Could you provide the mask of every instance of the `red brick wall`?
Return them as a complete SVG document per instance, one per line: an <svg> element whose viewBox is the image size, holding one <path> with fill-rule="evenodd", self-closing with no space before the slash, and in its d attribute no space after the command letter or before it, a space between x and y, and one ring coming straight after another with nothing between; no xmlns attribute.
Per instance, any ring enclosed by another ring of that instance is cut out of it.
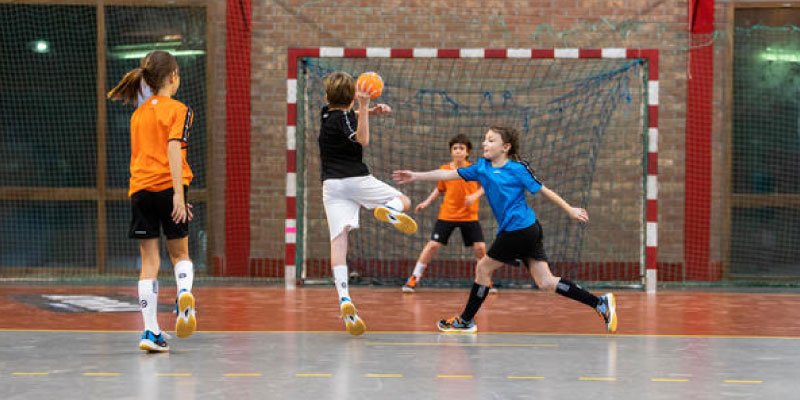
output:
<svg viewBox="0 0 800 400"><path fill-rule="evenodd" d="M685 1L608 0L602 1L567 1L545 0L519 1L464 0L460 1L350 1L326 2L254 0L252 6L252 101L251 258L283 259L284 249L286 54L289 47L339 46L344 47L518 47L522 48L577 47L595 48L608 47L652 48L661 50L660 64L659 209L659 263L679 263L683 258L684 142L685 95L686 91L687 5ZM216 78L213 99L214 108L214 182L224 179L224 103L224 79ZM216 77L224 77L224 33L215 32L212 61ZM221 256L222 207L212 207L215 238L214 253ZM224 6L211 5L218 17L211 18L216 30L224 20ZM216 183L214 194L219 205L223 185Z"/></svg>

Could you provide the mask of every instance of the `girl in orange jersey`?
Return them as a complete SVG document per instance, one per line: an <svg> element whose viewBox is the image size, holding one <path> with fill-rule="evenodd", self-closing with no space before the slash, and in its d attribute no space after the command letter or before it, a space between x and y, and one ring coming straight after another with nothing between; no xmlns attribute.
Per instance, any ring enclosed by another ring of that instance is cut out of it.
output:
<svg viewBox="0 0 800 400"><path fill-rule="evenodd" d="M425 270L433 257L441 247L448 244L449 238L455 229L459 228L465 247L472 247L476 259L480 260L486 253L486 246L478 216L479 204L478 199L485 193L477 182L468 182L461 180L450 181L439 181L436 187L427 198L415 207L416 213L426 208L443 193L444 197L430 240L423 249L412 273L402 288L404 293L413 293L420 281ZM441 166L440 169L453 170L471 165L468 159L473 146L467 136L459 133L448 142L452 161Z"/></svg>
<svg viewBox="0 0 800 400"><path fill-rule="evenodd" d="M186 159L186 150L193 119L193 109L172 98L181 84L176 57L164 51L153 51L144 58L139 67L128 72L108 94L109 99L135 104L144 87L149 87L153 94L137 107L131 118L131 150L129 194L132 210L129 237L139 240L142 265L138 289L144 326L139 348L144 351L167 352L169 347L157 321L158 273L160 264L159 241L162 228L167 240L167 247L174 269L178 291L176 302L177 319L175 328L178 337L188 337L196 330L195 299L191 292L194 273L188 250L188 223L192 218L191 205L186 202L188 188L193 176Z"/></svg>

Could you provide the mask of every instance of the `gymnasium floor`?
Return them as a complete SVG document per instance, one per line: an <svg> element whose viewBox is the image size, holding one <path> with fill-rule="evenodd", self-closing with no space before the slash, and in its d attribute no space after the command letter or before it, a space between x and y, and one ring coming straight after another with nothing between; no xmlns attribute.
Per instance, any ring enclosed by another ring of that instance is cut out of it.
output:
<svg viewBox="0 0 800 400"><path fill-rule="evenodd" d="M468 290L422 290L406 296L398 289L352 288L351 293L370 331L360 338L344 333L332 287L308 287L289 292L277 287L197 287L199 332L188 339L170 339L170 354L145 354L136 348L142 319L136 310L135 284L111 287L41 286L0 285L0 399L76 399L99 398L142 399L288 398L307 399L525 399L529 398L612 399L650 399L795 398L800 389L800 293L750 293L663 291L654 296L639 292L618 292L619 334L606 336L601 318L586 307L561 297L532 290L504 290L488 299L477 318L479 335L438 335L434 321L461 311ZM163 328L171 329L175 319L168 310L175 292L165 284L160 293L163 310L158 317Z"/></svg>

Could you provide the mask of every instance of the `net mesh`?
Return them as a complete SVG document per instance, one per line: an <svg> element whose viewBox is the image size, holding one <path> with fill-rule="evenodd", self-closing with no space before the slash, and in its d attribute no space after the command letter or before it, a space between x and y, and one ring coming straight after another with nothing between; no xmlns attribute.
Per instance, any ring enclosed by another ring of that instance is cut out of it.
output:
<svg viewBox="0 0 800 400"><path fill-rule="evenodd" d="M474 161L485 131L492 125L513 126L521 132L521 157L529 161L542 181L573 205L588 208L592 220L587 227L571 222L564 212L538 195L530 201L544 227L545 247L554 273L574 279L639 283L643 244L643 186L645 70L642 60L570 60L382 59L306 58L301 80L304 146L301 152L304 168L304 233L305 279L329 277L329 235L322 206L318 143L320 110L324 103L323 76L333 71L345 71L354 76L366 71L378 71L386 84L380 101L393 107L392 115L370 119L370 144L365 150L365 161L374 176L390 184L392 169L431 170L450 161L448 139L457 134L465 134L472 142ZM361 211L361 228L351 233L348 263L358 277L372 283L397 283L410 275L418 255L427 241L439 211L436 205L414 215L421 231L410 237L374 220L368 211ZM426 275L427 283L444 285L472 278L475 264L474 255L455 234L429 265ZM505 268L495 273L494 280L501 285L527 285L531 281L525 268ZM426 198L436 183L416 183L399 188L416 204ZM497 225L486 200L481 202L480 221L489 245Z"/></svg>
<svg viewBox="0 0 800 400"><path fill-rule="evenodd" d="M800 212L796 196L800 193L800 177L797 173L800 148L800 28L791 25L770 27L751 23L759 21L757 10L737 14L737 27L734 32L733 96L732 159L732 195L729 273L733 276L746 277L787 277L800 278L800 251L796 244L800 238ZM795 18L800 17L800 10L788 10Z"/></svg>
<svg viewBox="0 0 800 400"><path fill-rule="evenodd" d="M0 4L0 16L5 23L0 28L0 87L0 173L1 190L0 206L0 274L4 277L45 277L136 276L140 264L138 242L126 238L131 211L127 196L130 150L129 122L133 107L98 99L98 67L97 6ZM202 276L206 267L205 231L206 227L206 108L205 7L131 7L110 5L103 8L105 35L104 91L108 90L148 52L157 49L170 51L177 56L183 82L175 98L194 108L196 114L189 144L188 159L195 176L190 191L195 217L190 227L190 254ZM98 118L98 100L106 104L105 121ZM98 123L105 124L104 140L98 133ZM162 249L162 262L167 266L170 261ZM161 269L169 275L171 268Z"/></svg>

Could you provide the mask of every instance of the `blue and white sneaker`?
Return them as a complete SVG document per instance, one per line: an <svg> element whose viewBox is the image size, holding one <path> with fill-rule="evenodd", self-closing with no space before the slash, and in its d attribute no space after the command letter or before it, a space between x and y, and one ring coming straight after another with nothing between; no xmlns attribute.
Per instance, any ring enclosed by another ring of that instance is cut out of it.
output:
<svg viewBox="0 0 800 400"><path fill-rule="evenodd" d="M195 332L197 325L195 306L195 299L191 292L184 289L179 292L179 293L176 299L176 313L177 315L175 328L176 334L179 338L185 338L190 336Z"/></svg>
<svg viewBox="0 0 800 400"><path fill-rule="evenodd" d="M151 330L145 330L143 333L139 343L139 348L144 351L151 352L169 352L169 346L166 341L165 338L166 335L162 332L161 334L155 335Z"/></svg>
<svg viewBox="0 0 800 400"><path fill-rule="evenodd" d="M347 332L355 336L362 335L366 330L366 323L359 317L355 306L349 298L344 297L340 299L340 310L342 314L342 317L346 327Z"/></svg>
<svg viewBox="0 0 800 400"><path fill-rule="evenodd" d="M445 320L440 320L437 325L438 329L443 332L448 333L466 333L470 334L477 333L477 326L474 321L465 321L459 316L455 316Z"/></svg>
<svg viewBox="0 0 800 400"><path fill-rule="evenodd" d="M600 300L596 308L596 310L603 318L606 324L608 332L614 334L617 329L618 319L616 313L616 302L613 293L607 293L599 298Z"/></svg>

